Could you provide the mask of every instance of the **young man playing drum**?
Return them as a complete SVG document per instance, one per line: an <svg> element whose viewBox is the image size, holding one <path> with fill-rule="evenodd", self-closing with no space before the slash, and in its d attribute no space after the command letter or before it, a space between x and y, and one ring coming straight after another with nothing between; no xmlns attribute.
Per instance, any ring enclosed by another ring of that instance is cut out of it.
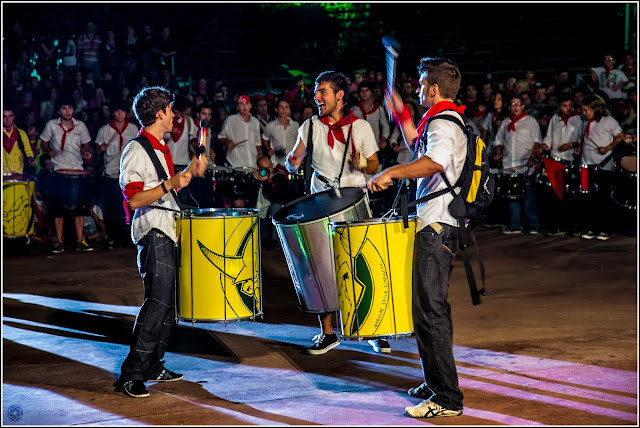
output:
<svg viewBox="0 0 640 428"><path fill-rule="evenodd" d="M297 142L285 161L285 165L292 174L298 169L306 153L310 122L313 122L312 137L312 165L314 172L311 182L311 193L317 193L333 187L361 187L366 185L364 174L376 174L378 167L377 152L378 148L372 128L367 121L358 118L349 110L344 108L348 85L345 76L341 73L333 71L325 71L316 78L314 99L319 109L319 115L305 121L298 131ZM314 338L315 343L306 351L313 355L323 354L341 343L333 331L331 313L319 314L322 332ZM389 352L390 348L386 340L382 339L372 343L374 350L381 352ZM347 143L352 146L351 159L343 164L343 159L348 148ZM341 180L336 183L337 176Z"/></svg>
<svg viewBox="0 0 640 428"><path fill-rule="evenodd" d="M175 97L163 87L148 87L141 90L133 101L134 112L142 128L137 137L129 142L122 153L119 181L129 208L135 209L131 227L132 240L138 247L138 265L144 287L144 300L136 320L130 350L121 367L121 374L114 387L132 398L143 398L149 395L143 382L174 381L180 380L184 377L165 368L162 359L175 326L175 312L176 245L177 241L174 212L179 211L175 190L186 187L194 176L203 176L206 170L206 157L202 155L192 159L185 170L174 173L171 153L163 138L164 134L171 131L173 124L172 103ZM148 144L160 163L168 179L161 181L150 156L143 146L144 139L148 140Z"/></svg>
<svg viewBox="0 0 640 428"><path fill-rule="evenodd" d="M48 205L48 212L54 219L57 238L53 245L52 253L60 253L64 251L63 243L64 219L65 208L64 203L67 199L64 193L70 192L68 185L72 180L89 180L85 176L84 163L92 160L91 138L85 123L73 117L74 112L73 99L63 96L56 104L60 117L47 122L41 135L42 147L51 157L54 172L67 174L67 176L57 176L63 179L54 181L56 187L53 191L54 202ZM93 251L83 236L84 226L84 217L90 214L90 201L76 201L76 205L85 207L72 209L77 241L76 246L76 251Z"/></svg>
<svg viewBox="0 0 640 428"><path fill-rule="evenodd" d="M417 418L461 415L463 410L463 395L458 386L458 378L453 353L453 333L450 306L447 301L449 282L458 248L458 221L448 213L448 206L454 197L449 192L417 206L417 219L413 268L413 321L424 378L424 384L409 390L409 395L426 399L415 406L405 408L406 415ZM447 120L437 120L430 124L427 133L426 124L429 119L441 113L453 116L463 123L464 106L457 106L453 101L460 87L461 75L457 66L447 59L435 58L423 58L418 68L421 87L417 90L421 106L428 109L416 129L410 115L398 93L387 94L387 104L403 134L405 142L411 150L417 143L418 152L414 161L391 167L375 175L368 183L368 188L375 192L387 189L394 179L417 179L417 199L436 191L448 188L440 172L445 173L450 183L455 183L461 174L466 155L466 137L461 127Z"/></svg>

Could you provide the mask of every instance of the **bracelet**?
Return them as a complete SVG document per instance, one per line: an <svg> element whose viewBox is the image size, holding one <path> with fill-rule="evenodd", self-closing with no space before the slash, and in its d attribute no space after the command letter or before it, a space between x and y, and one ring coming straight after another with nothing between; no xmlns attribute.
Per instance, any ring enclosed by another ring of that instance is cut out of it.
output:
<svg viewBox="0 0 640 428"><path fill-rule="evenodd" d="M169 192L168 191L166 187L165 186L164 182L165 181L161 182L161 186L165 194Z"/></svg>
<svg viewBox="0 0 640 428"><path fill-rule="evenodd" d="M408 121L411 121L411 115L406 105L404 105L403 111L396 116L398 121L398 125L402 126L402 124Z"/></svg>

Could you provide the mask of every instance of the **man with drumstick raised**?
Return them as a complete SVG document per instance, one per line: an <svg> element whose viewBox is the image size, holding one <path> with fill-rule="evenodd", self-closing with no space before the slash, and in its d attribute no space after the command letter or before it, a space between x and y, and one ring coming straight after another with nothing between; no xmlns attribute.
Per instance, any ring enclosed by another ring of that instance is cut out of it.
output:
<svg viewBox="0 0 640 428"><path fill-rule="evenodd" d="M453 354L453 332L450 305L447 301L448 290L456 253L459 249L459 226L457 221L448 211L448 206L454 197L449 192L417 206L417 219L413 268L413 322L424 378L424 384L409 390L409 395L426 399L414 407L406 407L405 412L413 418L461 415L463 410L463 395L458 386L458 377ZM387 189L394 179L417 179L416 199L448 187L440 172L445 173L449 183L455 183L461 174L466 156L467 138L461 127L447 120L436 120L427 127L430 118L443 113L451 116L463 123L464 106L457 106L453 101L460 87L461 75L457 66L449 60L440 58L423 58L418 68L421 87L417 90L421 106L428 109L416 128L407 109L398 93L387 94L386 99L389 111L402 131L405 142L411 150L416 146L417 153L413 161L391 167L375 175L368 183L368 188L375 192Z"/></svg>
<svg viewBox="0 0 640 428"><path fill-rule="evenodd" d="M42 149L51 156L52 164L55 172L80 175L85 172L83 164L92 160L92 150L90 146L91 138L86 125L81 121L73 117L74 112L73 101L70 97L61 97L57 102L57 110L60 116L56 119L52 119L47 122L41 135ZM90 203L86 207L72 210L77 240L76 251L93 251L93 249L87 242L83 235L84 225L84 217L90 214ZM63 242L64 220L64 209L55 202L47 207L50 215L54 218L57 240L53 245L52 253L60 253L64 251ZM72 191L61 186L56 186L53 198L62 199L60 193Z"/></svg>
<svg viewBox="0 0 640 428"><path fill-rule="evenodd" d="M143 382L177 381L184 377L165 368L162 359L175 327L175 282L177 265L176 248L177 239L174 213L180 210L176 191L187 186L194 176L202 177L206 170L207 159L204 154L192 159L183 171L175 173L170 150L163 139L164 134L173 130L173 113L172 106L175 97L163 87L148 87L141 90L133 101L134 113L142 128L137 137L130 141L122 153L119 181L128 208L135 209L131 227L132 240L138 246L138 267L144 284L144 301L136 319L130 350L121 367L121 374L114 387L132 398L142 398L150 396Z"/></svg>
<svg viewBox="0 0 640 428"><path fill-rule="evenodd" d="M364 174L374 174L378 171L377 145L373 131L369 123L355 116L352 111L344 108L348 85L345 77L341 72L325 71L316 78L314 99L319 109L319 115L305 121L299 129L296 144L284 163L290 173L294 173L299 167L306 154L310 124L312 121L312 152L311 165L314 171L311 182L310 193L317 193L333 187L362 187L366 185ZM322 332L314 338L314 344L306 350L309 354L316 355L323 354L341 343L332 328L332 313L324 313L319 315ZM386 340L382 339L371 344L380 352L389 352L390 348ZM345 157L345 151L349 151L351 145L351 158L348 163L342 161Z"/></svg>

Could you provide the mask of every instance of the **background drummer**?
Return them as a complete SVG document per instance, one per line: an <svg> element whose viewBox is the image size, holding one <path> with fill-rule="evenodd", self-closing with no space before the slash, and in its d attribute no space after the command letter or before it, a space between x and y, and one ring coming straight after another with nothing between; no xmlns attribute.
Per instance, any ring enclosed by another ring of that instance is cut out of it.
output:
<svg viewBox="0 0 640 428"><path fill-rule="evenodd" d="M570 93L564 92L558 96L559 110L550 120L547 131L542 143L542 151L549 151L550 157L564 161L569 164L574 161L575 153L582 139L583 121L579 113L573 107L573 97ZM547 203L549 228L547 236L561 236L573 231L568 223L569 219L575 219L574 200L565 193L562 200L557 197L553 189L549 189L541 195Z"/></svg>
<svg viewBox="0 0 640 428"><path fill-rule="evenodd" d="M502 159L502 172L509 171L525 175L524 209L526 226L529 234L538 234L538 219L535 190L533 184L535 162L541 151L542 138L540 126L534 117L525 112L525 106L521 95L515 95L510 98L508 107L511 113L509 117L504 120L497 132L495 142L496 151L495 160ZM509 202L509 225L503 229L501 233L510 234L522 233L521 207L522 200L517 199Z"/></svg>
<svg viewBox="0 0 640 428"><path fill-rule="evenodd" d="M90 145L91 139L86 125L81 121L73 117L74 112L73 101L70 97L60 97L56 103L56 110L60 116L56 119L52 119L47 122L41 135L43 150L51 156L54 172L84 172L84 164L93 160L92 149ZM64 223L64 215L66 210L54 202L48 206L48 213L54 220L57 241L53 243L52 253L60 253L64 251L63 241ZM77 240L75 248L78 251L93 251L93 249L87 242L83 235L84 221L84 216L89 215L90 206L86 208L70 210L73 218ZM56 189L56 191L64 191L69 189ZM52 197L56 198L55 191Z"/></svg>
<svg viewBox="0 0 640 428"><path fill-rule="evenodd" d="M344 109L348 86L346 78L341 72L325 71L316 78L314 99L319 109L319 114L304 122L299 129L296 145L286 159L286 166L289 172L294 173L299 167L306 153L306 143L309 131L309 123L313 120L312 148L312 160L311 165L314 171L311 182L311 193L321 192L336 185L335 180L342 173L338 187L357 187L366 185L365 174L374 174L378 171L377 145L371 125L366 121L355 116L351 110ZM339 345L340 341L332 328L332 313L324 313L319 315L322 332L314 338L314 344L306 351L313 355L323 354ZM387 340L381 339L372 341L375 351L391 352ZM351 157L343 167L342 162L345 151L351 149ZM347 147L348 137L350 147Z"/></svg>
<svg viewBox="0 0 640 428"><path fill-rule="evenodd" d="M15 116L14 112L14 108L6 104L3 108L3 150L2 155L3 171L3 175L11 174L22 175L26 174L25 165L35 168L36 162L35 158L30 146L28 136L24 130L18 128L14 123ZM20 140L22 144L18 144Z"/></svg>
<svg viewBox="0 0 640 428"><path fill-rule="evenodd" d="M262 155L262 144L259 120L251 115L251 99L247 94L237 95L236 101L237 113L227 117L218 135L219 142L226 148L226 160L235 169L245 168L252 174L257 164L258 157ZM257 182L248 175L247 179L238 180L232 191L232 204L234 208L254 207L256 202L259 188Z"/></svg>

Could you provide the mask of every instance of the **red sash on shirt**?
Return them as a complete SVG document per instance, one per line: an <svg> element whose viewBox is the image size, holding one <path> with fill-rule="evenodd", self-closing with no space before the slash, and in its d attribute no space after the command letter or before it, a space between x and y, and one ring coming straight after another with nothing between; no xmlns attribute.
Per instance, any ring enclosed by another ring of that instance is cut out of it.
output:
<svg viewBox="0 0 640 428"><path fill-rule="evenodd" d="M578 112L574 110L571 114L567 115L561 114L563 113L558 113L559 118L565 123L565 126L568 126L568 120L572 117L579 115L579 113Z"/></svg>
<svg viewBox="0 0 640 428"><path fill-rule="evenodd" d="M71 132L76 127L74 126L73 125L70 129L66 130L62 124L63 123L58 123L63 132L63 134L61 142L61 151L65 150L64 149L67 134Z"/></svg>
<svg viewBox="0 0 640 428"><path fill-rule="evenodd" d="M510 116L510 120L511 120L507 127L508 132L515 132L516 128L516 122L528 115L528 113L524 111L517 116Z"/></svg>
<svg viewBox="0 0 640 428"><path fill-rule="evenodd" d="M11 134L8 136L5 131L4 133L3 131L3 146L7 153L11 153L12 150L14 146L17 142L18 136L18 131L15 125L14 124L11 130Z"/></svg>
<svg viewBox="0 0 640 428"><path fill-rule="evenodd" d="M421 119L418 124L417 131L418 139L424 131L427 121L432 117L436 115L445 110L453 110L463 116L466 106L464 105L457 106L453 101L449 100L444 100L439 102L434 105L425 113Z"/></svg>
<svg viewBox="0 0 640 428"><path fill-rule="evenodd" d="M109 126L115 130L118 133L119 137L119 145L120 151L122 151L123 141L124 143L123 134L127 127L129 123L126 120L123 128L121 131L117 128L115 120L111 120L113 121L110 121Z"/></svg>
<svg viewBox="0 0 640 428"><path fill-rule="evenodd" d="M343 115L343 116L339 121L332 125L329 122L329 117L324 117L318 118L321 122L329 127L328 138L328 143L331 148L335 147L334 146L334 135L337 140L346 145L346 140L342 128L344 126L349 125L359 119L355 116L352 111L349 111L348 114Z"/></svg>
<svg viewBox="0 0 640 428"><path fill-rule="evenodd" d="M373 106L371 110L367 111L366 110L362 102L356 105L362 111L363 117L363 119L366 120L368 115L374 113L378 110L379 106L377 103L373 103Z"/></svg>
<svg viewBox="0 0 640 428"><path fill-rule="evenodd" d="M173 119L173 126L172 130L170 134L172 139L174 143L178 142L184 130L184 127L187 119L182 113L178 113Z"/></svg>

